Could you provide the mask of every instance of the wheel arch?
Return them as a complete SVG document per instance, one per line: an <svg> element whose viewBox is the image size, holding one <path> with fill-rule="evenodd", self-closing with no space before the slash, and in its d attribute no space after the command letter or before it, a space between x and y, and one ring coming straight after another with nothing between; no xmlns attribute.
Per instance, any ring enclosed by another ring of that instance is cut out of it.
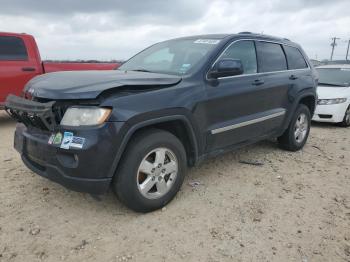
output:
<svg viewBox="0 0 350 262"><path fill-rule="evenodd" d="M316 108L316 98L315 96L310 94L305 94L307 95L302 96L299 100L298 104L302 104L306 105L309 109L312 117L314 113Z"/></svg>
<svg viewBox="0 0 350 262"><path fill-rule="evenodd" d="M311 116L312 117L315 111L316 107L316 102L317 96L314 92L310 91L307 91L300 94L299 94L297 98L295 98L293 103L290 107L288 116L287 117L285 120L281 134L287 129L294 114L299 104L303 104L307 106L310 110Z"/></svg>
<svg viewBox="0 0 350 262"><path fill-rule="evenodd" d="M174 115L172 116L166 116L153 119L146 120L133 125L129 128L124 137L122 141L113 163L112 172L111 176L113 176L116 170L124 152L131 138L138 133L148 129L153 128L164 130L169 132L176 136L183 144L185 148L187 157L187 163L189 167L195 165L198 159L198 142L196 138L195 132L190 121L186 116L180 115Z"/></svg>

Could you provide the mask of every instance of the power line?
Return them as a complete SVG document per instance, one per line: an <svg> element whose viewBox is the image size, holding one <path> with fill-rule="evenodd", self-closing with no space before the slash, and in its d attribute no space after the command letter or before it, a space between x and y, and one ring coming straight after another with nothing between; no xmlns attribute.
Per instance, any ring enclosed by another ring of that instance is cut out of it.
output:
<svg viewBox="0 0 350 262"><path fill-rule="evenodd" d="M332 61L335 47L337 44L336 45L336 40L340 39L341 38L334 37L330 39L332 39L332 44L331 42L332 49L331 54L330 61Z"/></svg>

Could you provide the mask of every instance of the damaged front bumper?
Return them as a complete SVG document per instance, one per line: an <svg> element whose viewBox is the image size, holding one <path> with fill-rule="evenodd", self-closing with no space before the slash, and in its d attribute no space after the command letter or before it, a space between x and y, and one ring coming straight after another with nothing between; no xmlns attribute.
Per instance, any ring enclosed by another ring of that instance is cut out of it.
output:
<svg viewBox="0 0 350 262"><path fill-rule="evenodd" d="M23 161L27 167L39 175L58 183L72 190L94 194L100 194L106 192L108 189L115 171L114 162L117 152L119 143L117 135L124 122L107 122L99 126L67 129L60 126L57 122L57 116L52 111L53 102L50 107L47 103L40 103L22 99L14 99L14 104L11 99L6 101L6 109L18 122L15 133L14 145L16 149L21 155ZM70 137L70 144L65 144L65 138L68 133ZM53 119L51 122L45 123L48 119ZM72 143L73 139L77 140L75 144Z"/></svg>
<svg viewBox="0 0 350 262"><path fill-rule="evenodd" d="M9 115L18 121L23 123L27 126L33 126L45 130L53 131L58 124L62 115L57 112L55 115L54 108L55 101L51 101L46 103L42 103L26 99L12 95L9 95L6 100L5 105L5 109Z"/></svg>

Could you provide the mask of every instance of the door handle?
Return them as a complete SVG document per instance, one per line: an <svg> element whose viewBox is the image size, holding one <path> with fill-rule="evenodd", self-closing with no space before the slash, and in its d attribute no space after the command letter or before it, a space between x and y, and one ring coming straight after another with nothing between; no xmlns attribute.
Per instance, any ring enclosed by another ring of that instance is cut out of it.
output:
<svg viewBox="0 0 350 262"><path fill-rule="evenodd" d="M291 80L295 80L299 78L298 77L294 75L292 75L288 78Z"/></svg>
<svg viewBox="0 0 350 262"><path fill-rule="evenodd" d="M256 86L264 84L264 81L260 79L257 79L253 81L252 85L256 85Z"/></svg>
<svg viewBox="0 0 350 262"><path fill-rule="evenodd" d="M27 72L32 72L36 70L35 68L31 67L24 67L23 66L22 71Z"/></svg>

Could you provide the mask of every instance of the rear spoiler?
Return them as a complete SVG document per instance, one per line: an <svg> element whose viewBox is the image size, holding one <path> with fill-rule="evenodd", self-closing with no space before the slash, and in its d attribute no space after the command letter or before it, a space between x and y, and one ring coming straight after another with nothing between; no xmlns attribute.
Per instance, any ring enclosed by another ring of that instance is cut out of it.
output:
<svg viewBox="0 0 350 262"><path fill-rule="evenodd" d="M5 105L5 109L8 114L13 118L19 122L21 122L27 126L33 126L45 130L50 131L54 131L58 123L56 116L53 110L53 106L57 101L52 101L44 103L33 101L20 97L14 95L10 95L6 97Z"/></svg>

